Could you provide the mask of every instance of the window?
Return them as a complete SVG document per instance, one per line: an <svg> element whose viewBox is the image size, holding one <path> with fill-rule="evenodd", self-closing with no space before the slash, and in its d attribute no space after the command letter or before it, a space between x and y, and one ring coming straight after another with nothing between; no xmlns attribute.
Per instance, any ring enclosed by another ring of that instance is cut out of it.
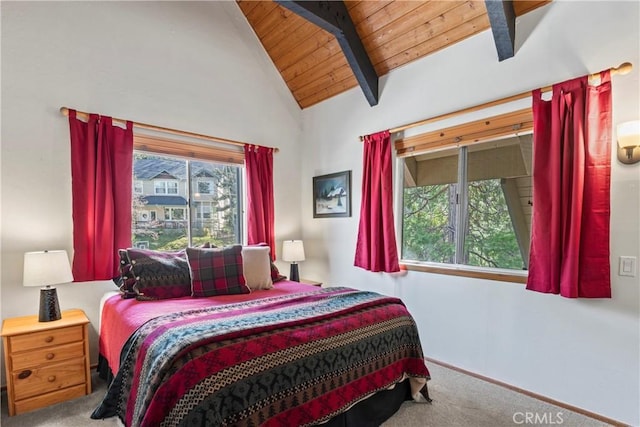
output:
<svg viewBox="0 0 640 427"><path fill-rule="evenodd" d="M150 195L134 194L132 206L133 212L132 240L134 246L141 244L151 249L164 250L175 250L190 246L196 246L208 242L218 247L242 242L242 210L241 183L242 171L241 166L213 161L203 161L170 156L165 156L136 149L134 153L133 168L134 180L142 183L149 182L149 188L154 187L154 193Z"/></svg>
<svg viewBox="0 0 640 427"><path fill-rule="evenodd" d="M532 186L531 176L532 136L529 132L513 136L512 128L510 136L502 135L463 145L458 143L465 138L455 137L452 144L425 142L429 137L436 141L444 135L455 134L447 130L434 131L432 136L417 136L413 147L428 147L420 150L411 149L409 157L401 151L412 144L409 139L395 143L403 169L401 249L402 263L429 266L438 263L444 271L447 265L458 268L466 266L473 272L488 269L527 270L531 221L531 208Z"/></svg>
<svg viewBox="0 0 640 427"><path fill-rule="evenodd" d="M154 180L154 190L155 194L159 194L178 195L178 181L173 180L169 181L165 180Z"/></svg>
<svg viewBox="0 0 640 427"><path fill-rule="evenodd" d="M197 219L211 219L212 207L210 202L195 202L195 206L194 204Z"/></svg>
<svg viewBox="0 0 640 427"><path fill-rule="evenodd" d="M196 194L210 195L214 193L214 184L213 180L206 180L200 179L196 181L197 189Z"/></svg>
<svg viewBox="0 0 640 427"><path fill-rule="evenodd" d="M134 186L133 189L134 194L143 194L144 191L143 182L139 180L134 180L133 183Z"/></svg>
<svg viewBox="0 0 640 427"><path fill-rule="evenodd" d="M186 216L185 213L185 208L165 208L164 213L165 211L165 220L170 221L180 221L184 220Z"/></svg>

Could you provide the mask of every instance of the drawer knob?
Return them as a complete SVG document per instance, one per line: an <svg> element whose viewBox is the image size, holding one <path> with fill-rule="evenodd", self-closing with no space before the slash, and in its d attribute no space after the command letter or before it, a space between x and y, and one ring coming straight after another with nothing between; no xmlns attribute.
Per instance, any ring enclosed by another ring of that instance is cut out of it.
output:
<svg viewBox="0 0 640 427"><path fill-rule="evenodd" d="M25 379L29 377L31 375L32 371L30 370L24 370L18 374L18 378L21 379Z"/></svg>
<svg viewBox="0 0 640 427"><path fill-rule="evenodd" d="M45 338L45 342L49 343L53 341L54 339L54 337L53 336L49 336Z"/></svg>
<svg viewBox="0 0 640 427"><path fill-rule="evenodd" d="M56 376L54 375L52 375L47 378L48 382L54 382L56 380Z"/></svg>
<svg viewBox="0 0 640 427"><path fill-rule="evenodd" d="M55 354L53 353L49 353L46 355L46 359L48 360L52 360L55 356Z"/></svg>

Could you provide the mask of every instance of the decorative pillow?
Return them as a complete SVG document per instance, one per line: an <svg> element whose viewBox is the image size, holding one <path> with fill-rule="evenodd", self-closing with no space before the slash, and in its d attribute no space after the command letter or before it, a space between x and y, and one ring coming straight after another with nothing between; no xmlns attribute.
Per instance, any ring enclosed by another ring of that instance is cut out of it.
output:
<svg viewBox="0 0 640 427"><path fill-rule="evenodd" d="M189 268L184 250L174 252L143 249L127 249L127 254L130 261L135 279L133 288L136 293L136 299L141 300L164 299L183 297L191 295L191 285Z"/></svg>
<svg viewBox="0 0 640 427"><path fill-rule="evenodd" d="M246 284L251 290L268 289L273 289L273 284L271 274L270 248L267 246L243 246L242 251L243 272Z"/></svg>
<svg viewBox="0 0 640 427"><path fill-rule="evenodd" d="M280 274L279 270L273 261L273 256L272 258L270 254L270 262L271 276L272 282L276 283L275 282L283 280L287 278L286 276ZM264 247L264 246L268 247L268 244L263 242L256 245L257 246Z"/></svg>
<svg viewBox="0 0 640 427"><path fill-rule="evenodd" d="M236 245L231 247L210 249L186 248L188 263L191 275L191 296L196 297L204 297L216 295L239 294L250 293L250 289L247 287L243 273L242 245Z"/></svg>
<svg viewBox="0 0 640 427"><path fill-rule="evenodd" d="M118 250L119 256L119 268L120 276L114 279L114 281L119 288L119 290L123 299L133 298L137 295L134 290L135 278L132 269L130 261L128 257L126 248Z"/></svg>

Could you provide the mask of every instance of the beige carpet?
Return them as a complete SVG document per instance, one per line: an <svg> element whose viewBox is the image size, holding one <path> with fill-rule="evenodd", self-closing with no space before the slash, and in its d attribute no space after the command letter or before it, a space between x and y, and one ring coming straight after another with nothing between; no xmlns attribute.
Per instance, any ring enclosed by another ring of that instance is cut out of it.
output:
<svg viewBox="0 0 640 427"><path fill-rule="evenodd" d="M429 367L433 378L429 383L430 394L433 399L433 404L419 404L411 402L405 402L397 413L382 426L387 427L462 427L541 426L594 427L607 425L590 418L540 401L504 388L443 367L430 362ZM4 427L50 427L121 426L120 421L114 418L102 420L92 420L88 417L106 392L106 384L94 377L94 391L91 395L14 417L8 417L6 398L6 393L2 394L0 426ZM528 415L530 422L525 422Z"/></svg>

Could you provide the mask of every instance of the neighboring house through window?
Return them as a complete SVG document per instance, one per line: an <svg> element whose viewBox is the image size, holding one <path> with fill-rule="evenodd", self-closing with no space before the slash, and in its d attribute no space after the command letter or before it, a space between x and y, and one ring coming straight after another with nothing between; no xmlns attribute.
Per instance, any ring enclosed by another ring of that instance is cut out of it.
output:
<svg viewBox="0 0 640 427"><path fill-rule="evenodd" d="M132 238L133 244L161 250L172 250L209 243L219 247L242 242L242 164L233 164L175 156L166 156L158 153L134 150L133 171L135 186L142 189L141 194L134 190L133 203L133 223Z"/></svg>

